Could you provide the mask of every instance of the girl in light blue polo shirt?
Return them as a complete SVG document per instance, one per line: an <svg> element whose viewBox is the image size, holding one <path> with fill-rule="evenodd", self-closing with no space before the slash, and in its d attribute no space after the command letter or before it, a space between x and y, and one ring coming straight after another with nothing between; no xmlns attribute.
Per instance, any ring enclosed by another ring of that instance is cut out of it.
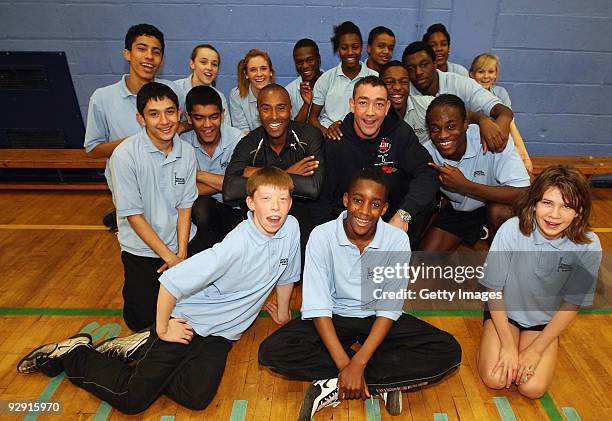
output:
<svg viewBox="0 0 612 421"><path fill-rule="evenodd" d="M491 246L487 258L484 277L479 282L493 293L502 293L486 308L478 360L479 374L487 386L494 389L509 388L512 382L517 385L519 393L531 399L540 398L549 388L553 379L559 344L558 338L577 315L580 307L592 305L602 253L599 239L589 228L591 201L588 182L581 173L570 167L558 165L549 167L538 176L519 206L517 217L508 220L500 228Z"/></svg>
<svg viewBox="0 0 612 421"><path fill-rule="evenodd" d="M488 90L498 98L506 107L511 108L511 101L507 91L502 86L496 85L499 75L499 58L494 54L483 53L474 58L470 68L469 75L473 79L484 88ZM516 125L514 119L510 124L510 133L515 142L515 146L520 155L527 170L531 174L533 170L533 166L522 137Z"/></svg>
<svg viewBox="0 0 612 421"><path fill-rule="evenodd" d="M245 134L261 125L259 114L257 108L257 97L261 89L271 83L275 82L274 74L275 74L270 57L265 51L258 49L251 49L238 64L237 69L237 87L233 88L230 93L230 110L232 126L242 130Z"/></svg>
<svg viewBox="0 0 612 421"><path fill-rule="evenodd" d="M209 44L198 44L192 51L190 58L189 65L192 72L188 77L174 81L180 87L183 92L183 98L185 98L190 90L196 86L210 86L220 95L222 104L224 117L224 124L230 124L229 112L226 98L224 94L215 87L216 82L216 78L218 74L221 62L218 50L213 46Z"/></svg>
<svg viewBox="0 0 612 421"><path fill-rule="evenodd" d="M441 23L437 23L428 27L427 31L423 36L422 41L428 43L434 51L436 68L441 71L454 73L468 77L468 72L466 68L459 64L448 61L450 49L450 44L451 38L445 26Z"/></svg>
<svg viewBox="0 0 612 421"><path fill-rule="evenodd" d="M349 112L349 100L353 93L354 85L363 78L371 75L378 76L377 72L367 67L361 60L363 41L359 28L352 22L347 21L338 26L334 26L334 34L331 40L333 47L333 51L339 55L341 61L339 65L323 73L314 85L312 107L309 119L309 123L319 128L325 137L336 140L340 139L342 135L340 128L342 121Z"/></svg>

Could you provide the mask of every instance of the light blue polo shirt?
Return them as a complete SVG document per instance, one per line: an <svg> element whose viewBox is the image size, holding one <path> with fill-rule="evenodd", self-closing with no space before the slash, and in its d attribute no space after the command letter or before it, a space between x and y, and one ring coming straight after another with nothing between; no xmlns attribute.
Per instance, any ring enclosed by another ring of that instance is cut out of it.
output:
<svg viewBox="0 0 612 421"><path fill-rule="evenodd" d="M536 225L530 235L526 236L519 231L519 217L513 217L505 222L499 229L492 243L487 258L484 276L479 283L496 291L502 291L508 317L525 327L545 324L549 322L563 301L580 306L591 306L597 282L597 276L602 256L602 251L599 239L596 234L590 232L586 234L592 241L588 244L576 244L564 236L554 240L547 240Z"/></svg>
<svg viewBox="0 0 612 421"><path fill-rule="evenodd" d="M359 74L352 80L347 77L342 71L341 63L335 67L323 73L316 82L313 91L313 104L319 105L323 107L319 116L319 121L324 127L328 127L335 121L342 120L350 112L349 101L353 94L354 85L360 80L367 76L378 76L378 72L368 68L364 62L360 62L361 66Z"/></svg>
<svg viewBox="0 0 612 421"><path fill-rule="evenodd" d="M344 211L337 219L318 226L311 233L306 249L305 263L302 292L302 319L310 319L318 317L331 317L335 315L362 318L374 315L396 320L401 316L404 300L376 300L372 292L378 286L388 291L399 291L406 288L408 278L392 279L387 282L379 284L373 282L371 274L374 267L392 267L397 263L403 264L410 262L410 246L409 239L405 232L379 219L375 236L361 255L359 250L347 237L343 224L348 212ZM364 279L361 268L367 268L368 273Z"/></svg>
<svg viewBox="0 0 612 421"><path fill-rule="evenodd" d="M122 250L138 256L151 257L159 257L136 233L127 220L128 216L142 214L162 241L174 253L178 252L177 232L178 208L190 208L198 196L196 185L196 176L197 164L194 149L175 135L171 152L166 156L152 143L145 129L141 129L137 134L128 138L115 149L109 161L109 170L112 182L111 189L118 220L118 238ZM189 241L196 234L196 226L191 222Z"/></svg>
<svg viewBox="0 0 612 421"><path fill-rule="evenodd" d="M179 88L182 92L182 95L185 100L188 93L193 87L192 82L192 75L188 76L188 77L174 81L174 82ZM229 114L229 110L225 95L218 89L213 86L209 86L213 89L218 93L221 99L222 107L224 111L224 119L223 124L231 125L231 120ZM187 111L186 108L182 111Z"/></svg>
<svg viewBox="0 0 612 421"><path fill-rule="evenodd" d="M447 66L448 72L450 72L461 75L467 77L469 77L469 73L467 69L463 66L459 64L450 62L451 61L447 61Z"/></svg>
<svg viewBox="0 0 612 421"><path fill-rule="evenodd" d="M90 99L88 110L84 146L87 153L91 152L97 145L133 135L139 132L143 128L136 119L137 107L136 102L137 96L128 89L126 83L128 75L124 75L118 82L95 90ZM179 101L179 108L183 108L184 98L180 89L174 82L155 78L155 82L163 83L170 87L177 94ZM108 171L108 159L105 171L105 177L110 186L110 175Z"/></svg>
<svg viewBox="0 0 612 421"><path fill-rule="evenodd" d="M254 322L267 298L275 286L297 282L300 278L300 235L298 221L290 214L283 225L274 236L265 235L254 225L252 212L248 212L248 219L243 221L220 242L166 271L161 276L159 280L178 301L171 316L187 320L199 336L221 336L231 340L238 340L244 331Z"/></svg>
<svg viewBox="0 0 612 421"><path fill-rule="evenodd" d="M221 136L220 141L216 148L212 157L205 151L200 143L194 130L181 134L180 138L191 145L195 150L198 168L198 170L212 173L220 175L224 175L227 167L229 163L235 147L242 137L242 133L239 129L226 125L221 125ZM222 193L220 192L211 196L216 200L222 203Z"/></svg>
<svg viewBox="0 0 612 421"><path fill-rule="evenodd" d="M488 116L495 105L502 102L498 98L489 91L485 89L474 80L468 77L463 76L450 72L443 72L436 70L439 77L439 89L435 96L443 94L454 94L463 100L467 109L474 112L480 112ZM410 96L424 96L411 82L410 87Z"/></svg>
<svg viewBox="0 0 612 421"><path fill-rule="evenodd" d="M407 100L407 106L406 113L403 120L410 125L417 136L421 144L424 145L431 141L426 123L426 113L430 103L436 98L432 96L419 96L415 97L409 96Z"/></svg>
<svg viewBox="0 0 612 421"><path fill-rule="evenodd" d="M459 169L467 179L480 184L491 186L529 187L530 183L529 176L519 155L515 148L511 135L504 150L499 153L493 153L489 151L483 155L480 140L479 125L469 125L466 135L467 139L466 152L459 162L450 160L443 157L432 142L424 145L437 165L442 165L446 163ZM484 206L486 202L443 187L439 189L447 196L456 211L471 211Z"/></svg>
<svg viewBox="0 0 612 421"><path fill-rule="evenodd" d="M230 110L232 126L238 128L244 133L253 130L261 125L259 114L257 108L257 99L249 85L248 94L244 98L239 95L238 87L233 88L230 93Z"/></svg>
<svg viewBox="0 0 612 421"><path fill-rule="evenodd" d="M295 118L302 107L304 103L300 93L300 86L302 82L302 77L298 75L298 77L284 87L288 92L291 103L292 109L291 115L292 119L296 119Z"/></svg>
<svg viewBox="0 0 612 421"><path fill-rule="evenodd" d="M501 86L497 85L493 85L490 90L503 104L509 108L511 108L511 101L508 93L506 89Z"/></svg>

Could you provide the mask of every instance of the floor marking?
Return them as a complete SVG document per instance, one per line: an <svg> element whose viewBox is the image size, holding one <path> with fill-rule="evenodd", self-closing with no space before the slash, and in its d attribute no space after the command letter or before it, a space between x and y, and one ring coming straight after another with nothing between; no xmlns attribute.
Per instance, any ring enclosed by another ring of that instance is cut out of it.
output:
<svg viewBox="0 0 612 421"><path fill-rule="evenodd" d="M79 331L82 333L89 333L92 337L93 341L97 341L101 339L104 339L119 335L121 328L117 323L111 323L100 326L100 324L96 322L91 322ZM49 401L57 390L65 377L64 372L50 380L37 399L39 401ZM28 414L23 419L23 421L34 421L38 419L39 414ZM98 410L100 410L105 402L102 402ZM102 419L96 419L96 421L103 421L106 417Z"/></svg>
<svg viewBox="0 0 612 421"><path fill-rule="evenodd" d="M0 229L13 230L83 230L104 231L108 231L107 227L103 225L34 225L12 224L0 224Z"/></svg>
<svg viewBox="0 0 612 421"><path fill-rule="evenodd" d="M366 421L381 421L380 404L379 399L366 399L365 403L366 415Z"/></svg>
<svg viewBox="0 0 612 421"><path fill-rule="evenodd" d="M248 400L234 400L230 417L230 421L244 421L246 417L247 408Z"/></svg>
<svg viewBox="0 0 612 421"><path fill-rule="evenodd" d="M160 421L174 421L175 419L175 417L173 416L161 416L160 419Z"/></svg>
<svg viewBox="0 0 612 421"><path fill-rule="evenodd" d="M604 233L608 233L612 232L612 228L593 228L592 231L595 232Z"/></svg>
<svg viewBox="0 0 612 421"><path fill-rule="evenodd" d="M113 408L107 402L103 401L102 401L99 406L93 418L92 417L92 421L105 421L108 417Z"/></svg>
<svg viewBox="0 0 612 421"><path fill-rule="evenodd" d="M581 421L581 418L574 407L562 407L562 411L564 415L568 421Z"/></svg>
<svg viewBox="0 0 612 421"><path fill-rule="evenodd" d="M549 393L547 391L539 400L548 416L550 421L564 421Z"/></svg>
<svg viewBox="0 0 612 421"><path fill-rule="evenodd" d="M513 411L507 398L502 396L503 397L493 397L498 412L500 416L502 421L517 421L516 417Z"/></svg>
<svg viewBox="0 0 612 421"><path fill-rule="evenodd" d="M434 413L434 421L448 421L448 417L446 413Z"/></svg>

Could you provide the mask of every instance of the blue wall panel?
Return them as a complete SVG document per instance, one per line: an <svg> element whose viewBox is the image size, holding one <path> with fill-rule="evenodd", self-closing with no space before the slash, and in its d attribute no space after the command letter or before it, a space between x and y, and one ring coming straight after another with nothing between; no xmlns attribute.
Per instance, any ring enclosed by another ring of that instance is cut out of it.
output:
<svg viewBox="0 0 612 421"><path fill-rule="evenodd" d="M404 47L421 36L429 24L437 22L445 22L452 34L451 60L469 66L473 57L480 52L494 51L502 60L501 84L510 92L519 127L532 153L547 154L571 153L610 154L612 150L609 135L612 119L612 45L612 3L608 0L390 0L377 3L363 0L236 0L229 2L183 0L179 2L164 0L82 0L78 2L47 0L25 2L0 0L0 50L66 51L81 108L85 117L89 97L95 88L115 82L128 68L121 55L125 31L132 24L146 22L158 25L166 35L166 57L160 76L172 80L188 74L188 56L195 43L212 42L221 52L222 64L217 86L227 94L236 83L236 63L249 48L256 47L267 50L272 58L279 82L286 83L296 77L291 56L293 42L302 37L310 37L319 42L324 69L329 69L338 63L329 43L332 27L344 20L353 20L359 25L365 38L370 29L381 24L393 29L398 37L395 58L399 58Z"/></svg>

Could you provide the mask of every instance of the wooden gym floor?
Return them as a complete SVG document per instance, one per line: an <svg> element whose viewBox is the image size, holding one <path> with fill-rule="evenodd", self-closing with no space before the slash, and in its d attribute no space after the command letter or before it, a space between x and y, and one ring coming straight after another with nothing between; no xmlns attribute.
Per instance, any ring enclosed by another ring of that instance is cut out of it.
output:
<svg viewBox="0 0 612 421"><path fill-rule="evenodd" d="M0 191L0 400L62 400L64 412L59 416L10 416L0 408L1 419L54 420L212 420L295 420L307 382L287 381L257 366L258 343L276 328L270 318L261 316L232 348L220 388L212 404L204 411L190 412L163 396L143 414L130 417L123 415L63 379L63 375L50 379L41 374L21 375L14 368L23 355L40 344L65 338L79 331L86 331L99 339L129 333L120 316L121 305L122 269L116 237L101 226L101 214L112 205L109 192L14 192ZM558 365L552 389L541 400L533 401L523 398L515 391L491 391L482 384L475 369L476 352L481 331L481 316L472 314L442 314L422 318L451 333L462 343L463 361L459 371L439 384L403 394L404 411L400 417L390 417L378 401L348 401L333 409L327 408L316 415L315 420L500 420L611 420L612 415L612 315L609 309L581 315L561 337ZM592 220L606 252L612 248L612 189L593 189L595 210ZM609 266L601 270L599 292L608 291L612 284ZM294 309L299 309L299 290L294 301Z"/></svg>

